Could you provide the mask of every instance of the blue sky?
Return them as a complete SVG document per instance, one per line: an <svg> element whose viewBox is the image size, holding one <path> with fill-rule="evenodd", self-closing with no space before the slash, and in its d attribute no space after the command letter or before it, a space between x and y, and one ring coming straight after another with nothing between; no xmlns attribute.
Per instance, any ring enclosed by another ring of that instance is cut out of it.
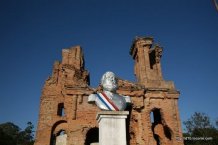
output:
<svg viewBox="0 0 218 145"><path fill-rule="evenodd" d="M165 80L173 80L177 89L181 92L179 101L179 105L181 120L185 121L196 111L204 112L214 119L218 118L217 104L218 100L218 67L217 63L218 53L218 11L216 11L212 1L198 0L133 0L112 0L108 1L104 0L82 0L78 1L72 0L59 1L37 0L33 1L25 0L1 0L0 3L0 71L0 123L11 121L23 128L27 121L32 121L36 127L37 123L41 91L45 81L51 73L54 60L61 60L61 50L70 46L81 45L84 51L86 68L90 72L91 82L91 86L95 87L98 85L101 76L104 72L109 70L114 72L123 79L134 81L133 68L133 61L129 53L131 43L135 36L153 36L156 43L159 43L163 48L162 65L163 75Z"/></svg>

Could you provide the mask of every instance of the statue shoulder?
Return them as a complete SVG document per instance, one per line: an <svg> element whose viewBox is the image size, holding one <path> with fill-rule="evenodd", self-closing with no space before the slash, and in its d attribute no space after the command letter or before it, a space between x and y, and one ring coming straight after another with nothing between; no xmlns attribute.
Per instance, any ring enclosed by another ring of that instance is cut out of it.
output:
<svg viewBox="0 0 218 145"><path fill-rule="evenodd" d="M90 94L88 97L88 103L94 103L96 99L97 95L95 94Z"/></svg>

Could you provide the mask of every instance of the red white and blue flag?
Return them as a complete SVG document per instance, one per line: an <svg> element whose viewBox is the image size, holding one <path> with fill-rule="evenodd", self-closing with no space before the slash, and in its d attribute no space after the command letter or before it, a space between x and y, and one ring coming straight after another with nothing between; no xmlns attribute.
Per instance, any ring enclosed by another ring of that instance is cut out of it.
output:
<svg viewBox="0 0 218 145"><path fill-rule="evenodd" d="M101 100L104 105L109 109L107 110L114 110L119 111L118 107L112 102L104 92L100 93L97 93L97 95L99 99L100 100Z"/></svg>

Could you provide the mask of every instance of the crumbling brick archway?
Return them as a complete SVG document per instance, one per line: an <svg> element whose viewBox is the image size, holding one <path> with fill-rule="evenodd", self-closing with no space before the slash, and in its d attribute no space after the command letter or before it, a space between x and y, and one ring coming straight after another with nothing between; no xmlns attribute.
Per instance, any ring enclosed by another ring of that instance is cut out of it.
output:
<svg viewBox="0 0 218 145"><path fill-rule="evenodd" d="M98 143L99 141L99 128L95 127L94 127L92 128L91 128L87 131L85 141L85 145L90 145L92 143Z"/></svg>
<svg viewBox="0 0 218 145"><path fill-rule="evenodd" d="M51 145L56 145L56 141L58 136L65 134L66 134L67 137L67 121L63 120L61 120L55 123L54 124L52 127L51 131L50 144Z"/></svg>
<svg viewBox="0 0 218 145"><path fill-rule="evenodd" d="M152 133L157 145L164 144L168 145L167 144L168 142L172 142L173 132L169 126L167 124L165 118L164 120L164 115L162 110L161 108L157 108L155 107L151 109L150 114L150 120Z"/></svg>

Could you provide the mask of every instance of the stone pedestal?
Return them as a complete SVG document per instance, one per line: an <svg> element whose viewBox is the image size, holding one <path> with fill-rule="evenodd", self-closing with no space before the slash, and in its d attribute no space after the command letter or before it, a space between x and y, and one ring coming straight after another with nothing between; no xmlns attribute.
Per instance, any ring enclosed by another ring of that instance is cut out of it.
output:
<svg viewBox="0 0 218 145"><path fill-rule="evenodd" d="M126 137L126 121L127 115L130 113L127 111L103 111L98 113L96 118L99 124L99 145L125 145L127 144Z"/></svg>

